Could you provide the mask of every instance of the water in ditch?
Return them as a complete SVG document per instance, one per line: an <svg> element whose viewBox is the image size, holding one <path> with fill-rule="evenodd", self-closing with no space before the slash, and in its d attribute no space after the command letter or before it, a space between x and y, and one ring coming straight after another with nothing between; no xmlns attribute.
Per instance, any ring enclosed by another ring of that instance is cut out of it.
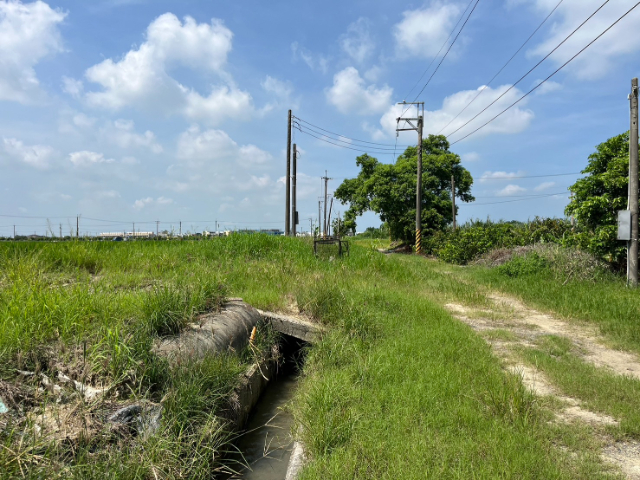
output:
<svg viewBox="0 0 640 480"><path fill-rule="evenodd" d="M285 407L294 395L298 378L298 367L301 361L302 353L302 343L290 338L282 341L281 346L285 360L284 365L280 366L277 376L269 383L252 413L237 446L244 456L244 461L249 465L240 474L231 478L247 480L284 480L293 447L293 439L291 433L293 418L290 412Z"/></svg>

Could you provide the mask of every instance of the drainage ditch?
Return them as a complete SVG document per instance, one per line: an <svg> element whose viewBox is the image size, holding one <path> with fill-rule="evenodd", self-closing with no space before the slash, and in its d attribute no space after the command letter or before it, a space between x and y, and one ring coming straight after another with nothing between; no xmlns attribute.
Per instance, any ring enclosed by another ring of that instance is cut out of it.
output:
<svg viewBox="0 0 640 480"><path fill-rule="evenodd" d="M294 446L294 440L292 436L293 417L287 407L294 394L307 343L287 335L281 335L280 348L283 360L279 365L259 399L236 445L240 453L238 460L247 465L238 475L234 475L231 479L257 480L285 480L291 456Z"/></svg>

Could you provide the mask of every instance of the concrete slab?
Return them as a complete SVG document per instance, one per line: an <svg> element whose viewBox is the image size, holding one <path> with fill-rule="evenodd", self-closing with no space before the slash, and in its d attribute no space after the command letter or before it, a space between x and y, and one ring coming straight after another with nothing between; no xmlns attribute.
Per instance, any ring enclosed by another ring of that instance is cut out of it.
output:
<svg viewBox="0 0 640 480"><path fill-rule="evenodd" d="M322 326L299 318L272 312L258 310L262 317L271 324L276 331L296 338L308 342L313 343L319 339L323 331Z"/></svg>

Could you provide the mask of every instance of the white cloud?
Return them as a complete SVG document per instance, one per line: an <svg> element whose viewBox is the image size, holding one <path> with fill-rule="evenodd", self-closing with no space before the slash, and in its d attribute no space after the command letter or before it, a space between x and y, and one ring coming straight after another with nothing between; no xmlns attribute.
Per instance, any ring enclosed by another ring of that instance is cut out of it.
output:
<svg viewBox="0 0 640 480"><path fill-rule="evenodd" d="M535 92L538 95L542 95L556 91L561 90L564 86L560 83L549 80L539 86ZM532 86L534 87L540 84L542 80L536 80Z"/></svg>
<svg viewBox="0 0 640 480"><path fill-rule="evenodd" d="M479 160L480 160L480 155L476 152L469 152L461 155L461 160L464 162L475 162Z"/></svg>
<svg viewBox="0 0 640 480"><path fill-rule="evenodd" d="M198 24L193 18L186 16L183 23L173 14L167 13L154 20L147 29L146 40L139 48L130 50L119 60L108 59L89 68L84 74L88 80L101 86L103 91L93 91L86 93L85 97L90 105L113 110L131 106L168 115L181 114L192 120L216 124L227 118L245 119L250 117L252 109L252 98L248 93L240 90L231 83L228 75L223 69L231 48L232 32L219 20L213 19L210 24ZM216 74L230 84L213 86L209 94L205 96L181 84L168 74L173 67L186 67L195 70Z"/></svg>
<svg viewBox="0 0 640 480"><path fill-rule="evenodd" d="M130 120L119 119L108 124L101 131L101 135L108 143L112 143L124 149L129 149L135 147L140 147L147 148L157 154L162 152L163 148L157 141L154 133L148 130L143 134L139 134L135 132L134 122Z"/></svg>
<svg viewBox="0 0 640 480"><path fill-rule="evenodd" d="M452 4L445 4L437 2L426 8L403 12L404 19L394 27L394 34L396 42L396 52L399 57L413 56L430 58L436 55L452 29L460 12L459 6Z"/></svg>
<svg viewBox="0 0 640 480"><path fill-rule="evenodd" d="M0 100L15 101L26 104L35 103L42 99L43 95L34 68L39 61L50 55L64 51L63 44L58 27L67 15L61 11L53 9L41 1L24 4L18 1L11 1L1 0L0 5Z"/></svg>
<svg viewBox="0 0 640 480"><path fill-rule="evenodd" d="M101 191L98 191L96 194L97 198L108 199L120 198L121 196L119 192L115 190L105 190Z"/></svg>
<svg viewBox="0 0 640 480"><path fill-rule="evenodd" d="M322 55L314 54L307 49L299 45L297 41L291 44L292 56L294 61L301 59L312 71L319 71L324 74L326 74L328 70L329 59Z"/></svg>
<svg viewBox="0 0 640 480"><path fill-rule="evenodd" d="M164 206L169 205L175 203L172 199L161 196L155 199L155 201L153 197L148 197L136 200L133 205L134 210L141 210L147 207L160 206Z"/></svg>
<svg viewBox="0 0 640 480"><path fill-rule="evenodd" d="M54 149L50 146L36 145L24 145L23 142L14 138L4 138L3 140L5 152L10 155L10 156L38 169L47 169L50 165L50 161L54 153Z"/></svg>
<svg viewBox="0 0 640 480"><path fill-rule="evenodd" d="M480 182L484 182L488 180L495 179L511 179L517 177L522 176L522 172L513 172L497 171L493 172L489 171L485 171L480 178Z"/></svg>
<svg viewBox="0 0 640 480"><path fill-rule="evenodd" d="M104 157L104 154L90 151L77 151L69 154L69 158L72 164L79 167L86 167L92 165L104 163L112 163L115 161L112 159L108 159Z"/></svg>
<svg viewBox="0 0 640 480"><path fill-rule="evenodd" d="M634 61L640 49L640 42L630 41L637 34L637 26L640 22L640 10L636 9L565 68L581 79L594 79L606 75L618 61ZM592 40L635 4L636 0L618 0L607 5L568 40L550 59L560 66ZM556 21L547 38L528 53L537 57L545 56L594 11L603 3L599 0L581 0L577 2L565 2L558 9L555 15ZM525 2L532 6L542 15L546 15L556 4L556 0L529 0Z"/></svg>
<svg viewBox="0 0 640 480"><path fill-rule="evenodd" d="M534 188L535 191L542 191L547 190L555 186L557 184L554 182L544 182Z"/></svg>
<svg viewBox="0 0 640 480"><path fill-rule="evenodd" d="M293 92L293 88L290 82L285 82L267 75L265 79L261 83L262 88L268 93L272 95L274 99L268 103L261 109L261 113L265 113L277 108L288 107L293 109L297 108L296 103L293 102L291 98Z"/></svg>
<svg viewBox="0 0 640 480"><path fill-rule="evenodd" d="M451 142L472 131L501 112L521 96L522 92L515 88L506 93L510 86L504 85L493 89L482 85L478 90L467 90L455 93L445 98L441 109L433 111L425 111L424 124L425 131L437 133L441 131L446 135L451 136ZM534 113L530 110L523 108L527 102L527 98L479 131L472 138L494 134L510 134L522 132L529 126L534 117ZM396 118L400 117L406 107L399 105L392 105L381 118L382 131L388 136L395 135L396 124ZM503 94L504 96L480 115L467 126L461 129L458 133L451 135L454 131L478 114L488 105ZM478 91L484 89L481 96L459 116L455 118L458 114L476 95Z"/></svg>
<svg viewBox="0 0 640 480"><path fill-rule="evenodd" d="M370 34L370 22L367 18L361 17L357 21L350 24L347 29L347 33L341 36L340 43L342 48L352 59L358 63L362 63L366 60L374 53L375 45Z"/></svg>
<svg viewBox="0 0 640 480"><path fill-rule="evenodd" d="M513 196L521 193L526 192L526 188L521 187L517 185L511 184L510 184L505 187L499 191L497 192L497 196Z"/></svg>
<svg viewBox="0 0 640 480"><path fill-rule="evenodd" d="M357 69L353 67L348 67L343 70L335 74L333 86L325 92L329 102L335 106L340 112L345 114L354 112L358 114L365 115L381 112L386 109L391 100L393 89L386 85L380 88L373 85L365 86L365 82L360 76Z"/></svg>
<svg viewBox="0 0 640 480"><path fill-rule="evenodd" d="M241 166L250 166L268 163L272 158L271 154L262 150L254 145L248 145L240 146L223 131L212 129L201 132L199 126L193 126L181 134L178 141L177 154L178 159L187 161L190 165L195 166L207 163L221 164L232 161Z"/></svg>
<svg viewBox="0 0 640 480"><path fill-rule="evenodd" d="M71 97L76 98L80 98L84 91L84 85L82 81L74 79L69 77L63 76L61 81L63 82L62 87L63 91L70 95Z"/></svg>

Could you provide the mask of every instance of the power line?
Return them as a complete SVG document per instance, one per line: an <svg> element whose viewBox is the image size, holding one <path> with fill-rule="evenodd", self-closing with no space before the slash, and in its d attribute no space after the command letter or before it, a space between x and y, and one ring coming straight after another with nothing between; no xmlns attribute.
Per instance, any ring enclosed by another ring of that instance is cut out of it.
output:
<svg viewBox="0 0 640 480"><path fill-rule="evenodd" d="M489 81L485 85L487 88L497 77L511 62L541 28L562 3L565 0L560 0L551 11L525 41L509 59ZM486 88L482 88L469 103L438 132L438 136L454 121L484 92Z"/></svg>
<svg viewBox="0 0 640 480"><path fill-rule="evenodd" d="M483 196L475 197L476 199L481 198L479 199L500 198L522 198L543 197L557 195L561 195L569 192L557 192L559 193L547 194L541 194L519 195L505 195L487 196Z"/></svg>
<svg viewBox="0 0 640 480"><path fill-rule="evenodd" d="M340 137L347 139L353 142L357 142L367 144L380 146L385 147L391 147L391 144L386 144L374 142L367 141L351 138L341 134L334 132L328 130L313 124L307 121L302 119L299 117L293 116L295 119L323 132ZM400 145L407 147L411 145ZM306 128L310 129L312 128L306 127Z"/></svg>
<svg viewBox="0 0 640 480"><path fill-rule="evenodd" d="M543 58L499 96L486 106L482 110L469 120L452 132L446 135L448 137L453 135L473 121L502 98L520 83L541 64L548 58L580 29L604 7L611 0L605 0L605 2L577 27L567 36Z"/></svg>
<svg viewBox="0 0 640 480"><path fill-rule="evenodd" d="M393 146L391 145L381 147L369 145L360 145L357 143L353 143L350 139L344 140L348 137L336 138L330 137L323 133L307 126L294 123L294 127L299 130L304 129L315 134L333 141L338 142L354 147L358 147L383 151L393 151Z"/></svg>
<svg viewBox="0 0 640 480"><path fill-rule="evenodd" d="M469 137L492 122L521 101L542 85L556 74L577 57L600 38L636 8L640 5L640 2L638 2L612 24L602 32L599 35L561 66L537 85L501 112L482 125L463 137L450 144L453 145Z"/></svg>
<svg viewBox="0 0 640 480"><path fill-rule="evenodd" d="M453 46L456 42L461 33L475 10L480 0L476 0L476 2L457 34L442 58L434 71L431 75L426 83L420 91L414 100L414 102L419 98L437 72ZM401 116L404 116L404 111L403 113Z"/></svg>
<svg viewBox="0 0 640 480"><path fill-rule="evenodd" d="M509 203L524 201L532 200L536 200L540 198L541 197L545 197L549 198L555 196L563 195L567 195L570 193L568 192L565 193L557 194L540 195L542 196L535 198L523 198L498 202L478 203L470 203L466 206L474 206L491 205Z"/></svg>
<svg viewBox="0 0 640 480"><path fill-rule="evenodd" d="M440 48L427 67L420 77L409 91L404 98L408 98L412 92L422 80L432 65L439 56L441 52L444 47L448 42L451 37L464 17L474 0L471 0L463 12L447 38L442 44Z"/></svg>
<svg viewBox="0 0 640 480"><path fill-rule="evenodd" d="M354 148L350 146L338 144L328 140L327 137L323 138L319 136L315 135L309 131L303 130L301 126L298 126L297 129L302 133L310 136L319 140L335 146L352 150L362 153L370 153L389 154L392 152L385 150L378 150L374 147L370 147L369 149L361 148Z"/></svg>
<svg viewBox="0 0 640 480"><path fill-rule="evenodd" d="M553 177L564 176L579 175L583 172L573 172L571 173L549 174L541 175L519 176L513 176L507 175L501 176L483 177L485 176L480 177L479 181L494 180L506 180L515 179L536 178Z"/></svg>

